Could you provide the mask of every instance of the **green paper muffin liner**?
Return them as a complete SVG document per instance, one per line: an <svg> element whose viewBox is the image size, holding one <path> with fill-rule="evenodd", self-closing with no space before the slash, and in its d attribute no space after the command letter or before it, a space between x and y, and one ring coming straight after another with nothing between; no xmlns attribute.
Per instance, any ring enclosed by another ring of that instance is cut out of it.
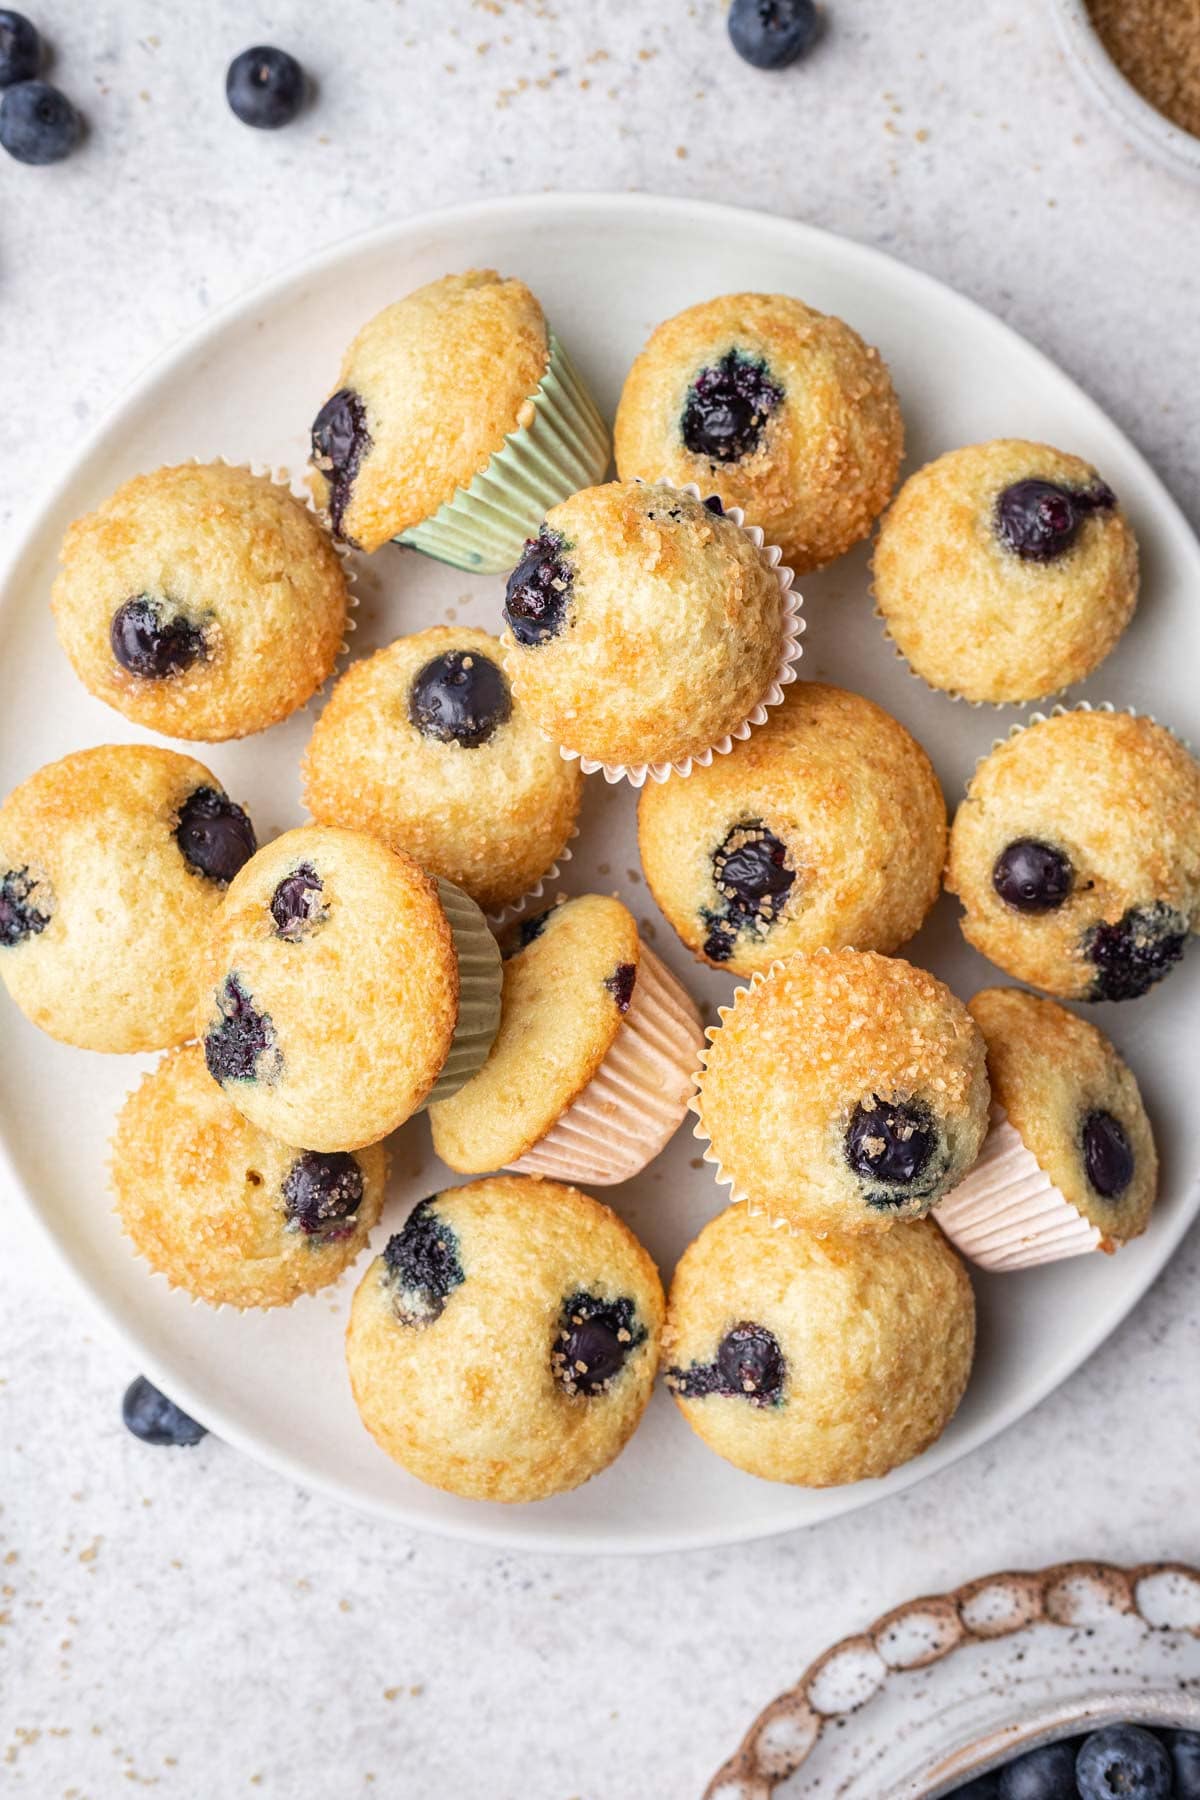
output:
<svg viewBox="0 0 1200 1800"><path fill-rule="evenodd" d="M460 985L458 1019L450 1050L438 1078L419 1111L454 1094L485 1064L500 1025L502 982L500 950L481 910L463 891L440 877L434 877L442 906L451 927L458 963Z"/></svg>
<svg viewBox="0 0 1200 1800"><path fill-rule="evenodd" d="M609 432L559 340L549 332L549 365L531 400L532 419L511 432L483 470L432 515L399 535L394 541L457 568L477 573L507 573L519 562L526 539L535 536L548 510L579 490L600 483L607 471L611 455Z"/></svg>

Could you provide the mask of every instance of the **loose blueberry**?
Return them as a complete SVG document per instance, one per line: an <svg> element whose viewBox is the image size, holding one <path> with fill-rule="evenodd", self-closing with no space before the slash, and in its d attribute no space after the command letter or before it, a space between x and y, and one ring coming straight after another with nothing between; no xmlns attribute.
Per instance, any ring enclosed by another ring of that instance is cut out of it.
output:
<svg viewBox="0 0 1200 1800"><path fill-rule="evenodd" d="M504 616L516 641L524 646L536 646L558 634L562 630L575 576L571 565L565 560L563 539L544 526L536 539L527 540L525 554L507 580Z"/></svg>
<svg viewBox="0 0 1200 1800"><path fill-rule="evenodd" d="M277 936L296 943L327 915L321 901L323 882L311 865L303 864L277 884L269 905Z"/></svg>
<svg viewBox="0 0 1200 1800"><path fill-rule="evenodd" d="M721 463L735 462L753 453L760 443L767 422L784 398L783 389L769 379L765 361L751 359L732 349L715 365L699 371L688 391L680 424L684 445L693 454Z"/></svg>
<svg viewBox="0 0 1200 1800"><path fill-rule="evenodd" d="M525 949L541 935L554 908L548 908L515 922L501 950L502 960L507 961Z"/></svg>
<svg viewBox="0 0 1200 1800"><path fill-rule="evenodd" d="M712 961L725 962L732 956L738 934L749 927L763 936L782 911L795 881L795 870L789 864L787 847L759 820L747 820L732 827L712 856L713 882L724 903L720 911L703 914L710 930L703 949Z"/></svg>
<svg viewBox="0 0 1200 1800"><path fill-rule="evenodd" d="M1114 1725L1090 1734L1079 1750L1073 1774L1080 1800L1113 1800L1118 1795L1129 1800L1170 1800L1173 1789L1171 1757L1161 1741L1148 1731L1135 1725Z"/></svg>
<svg viewBox="0 0 1200 1800"><path fill-rule="evenodd" d="M185 860L193 871L222 885L228 884L255 852L258 841L248 814L222 792L211 787L203 786L193 791L181 808L175 836Z"/></svg>
<svg viewBox="0 0 1200 1800"><path fill-rule="evenodd" d="M226 78L226 96L231 109L244 124L260 129L277 129L291 122L299 111L305 97L305 78L300 64L288 53L269 46L254 46L236 56L229 66Z"/></svg>
<svg viewBox="0 0 1200 1800"><path fill-rule="evenodd" d="M1128 1187L1133 1177L1135 1166L1134 1154L1124 1127L1110 1112L1098 1110L1087 1115L1082 1128L1082 1142L1085 1167L1090 1185L1105 1199L1115 1199Z"/></svg>
<svg viewBox="0 0 1200 1800"><path fill-rule="evenodd" d="M744 1322L732 1328L723 1339L717 1353L716 1364L729 1393L746 1395L755 1404L762 1406L776 1402L781 1395L786 1371L785 1361L778 1341L770 1331L754 1323Z"/></svg>
<svg viewBox="0 0 1200 1800"><path fill-rule="evenodd" d="M553 1370L569 1394L590 1396L603 1391L620 1372L631 1350L645 1339L645 1330L636 1324L634 1304L627 1297L608 1302L585 1292L578 1292L564 1302L561 1328L552 1355Z"/></svg>
<svg viewBox="0 0 1200 1800"><path fill-rule="evenodd" d="M329 485L329 511L334 530L340 536L344 536L343 525L344 515L362 459L372 442L367 428L364 402L352 389L344 388L332 395L321 408L311 428L311 452L313 465L324 474Z"/></svg>
<svg viewBox="0 0 1200 1800"><path fill-rule="evenodd" d="M1040 1747L1015 1760L1000 1771L997 1783L997 1800L1075 1800L1075 1751L1070 1743L1061 1741Z"/></svg>
<svg viewBox="0 0 1200 1800"><path fill-rule="evenodd" d="M208 1430L184 1412L143 1376L139 1376L130 1385L123 1396L122 1415L124 1424L132 1434L147 1444L163 1447L189 1447L199 1443Z"/></svg>
<svg viewBox="0 0 1200 1800"><path fill-rule="evenodd" d="M1061 850L1035 839L1023 838L1012 841L1002 852L994 864L992 878L994 889L1001 899L1018 911L1029 913L1042 913L1056 909L1064 903L1072 891L1075 872L1069 859Z"/></svg>
<svg viewBox="0 0 1200 1800"><path fill-rule="evenodd" d="M429 1326L441 1315L451 1292L465 1280L456 1234L435 1212L436 1195L422 1201L413 1209L400 1232L390 1238L383 1253L387 1282L392 1291L395 1313L403 1324L414 1327Z"/></svg>
<svg viewBox="0 0 1200 1800"><path fill-rule="evenodd" d="M778 70L796 62L810 51L819 34L820 18L814 0L732 0L728 21L729 36L738 55L753 67L764 70Z"/></svg>
<svg viewBox="0 0 1200 1800"><path fill-rule="evenodd" d="M721 1341L714 1361L709 1364L693 1363L686 1369L675 1367L665 1372L668 1385L686 1398L700 1398L713 1394L744 1399L758 1408L781 1403L786 1375L786 1361L776 1336L764 1327L745 1320L732 1327Z"/></svg>
<svg viewBox="0 0 1200 1800"><path fill-rule="evenodd" d="M953 1790L951 1794L946 1796L946 1800L996 1800L997 1790L996 1776L990 1773L978 1777L964 1785Z"/></svg>
<svg viewBox="0 0 1200 1800"><path fill-rule="evenodd" d="M623 1014L628 1013L636 981L637 967L631 963L623 963L618 965L613 974L605 979L604 985L613 997L619 1012Z"/></svg>
<svg viewBox="0 0 1200 1800"><path fill-rule="evenodd" d="M110 643L116 661L132 675L145 679L163 679L179 674L204 655L206 649L203 632L179 615L166 617L158 601L143 593L122 603L113 616L110 627Z"/></svg>
<svg viewBox="0 0 1200 1800"><path fill-rule="evenodd" d="M218 998L219 1023L211 1027L204 1041L206 1064L211 1075L220 1083L261 1079L270 1082L278 1077L282 1063L271 1015L259 1012L237 977L229 975Z"/></svg>
<svg viewBox="0 0 1200 1800"><path fill-rule="evenodd" d="M29 19L19 12L6 8L0 10L0 88L6 88L14 84L28 81L36 76L41 56L41 46L38 32Z"/></svg>
<svg viewBox="0 0 1200 1800"><path fill-rule="evenodd" d="M1172 1762L1175 1788L1175 1800L1200 1800L1200 1732L1185 1730L1177 1730L1167 1733L1165 1739Z"/></svg>
<svg viewBox="0 0 1200 1800"><path fill-rule="evenodd" d="M78 142L82 131L80 116L65 95L47 82L26 79L6 88L0 101L0 144L14 159L29 165L50 165L68 156Z"/></svg>
<svg viewBox="0 0 1200 1800"><path fill-rule="evenodd" d="M1101 923L1086 933L1082 945L1083 955L1096 966L1097 973L1089 998L1093 1000L1120 1001L1143 996L1181 960L1186 945L1187 925L1177 912L1158 901L1146 908L1131 908L1115 923Z"/></svg>
<svg viewBox="0 0 1200 1800"><path fill-rule="evenodd" d="M428 662L417 675L409 692L408 713L411 723L426 737L472 749L485 743L511 715L511 696L507 678L491 659L475 651L452 650Z"/></svg>
<svg viewBox="0 0 1200 1800"><path fill-rule="evenodd" d="M282 1189L287 1217L308 1237L320 1237L323 1242L331 1242L349 1235L353 1228L353 1219L363 1199L364 1185L362 1171L354 1156L347 1153L320 1153L308 1151L301 1154L288 1171Z"/></svg>
<svg viewBox="0 0 1200 1800"><path fill-rule="evenodd" d="M1085 490L1069 489L1050 481L1030 477L1004 488L995 505L995 531L1003 544L1023 560L1044 563L1063 557L1075 542L1084 519L1094 512L1111 510L1116 504L1116 496L1102 481Z"/></svg>
<svg viewBox="0 0 1200 1800"><path fill-rule="evenodd" d="M865 1182L882 1184L884 1188L910 1187L927 1169L937 1146L937 1132L926 1109L916 1103L885 1102L875 1095L872 1107L857 1104L845 1136L845 1153L849 1165ZM879 1207L903 1203L903 1195L892 1196L886 1193L869 1193L868 1204Z"/></svg>
<svg viewBox="0 0 1200 1800"><path fill-rule="evenodd" d="M6 872L0 878L0 948L11 948L42 932L49 922L49 914L41 911L32 898L40 884L30 879L27 866Z"/></svg>

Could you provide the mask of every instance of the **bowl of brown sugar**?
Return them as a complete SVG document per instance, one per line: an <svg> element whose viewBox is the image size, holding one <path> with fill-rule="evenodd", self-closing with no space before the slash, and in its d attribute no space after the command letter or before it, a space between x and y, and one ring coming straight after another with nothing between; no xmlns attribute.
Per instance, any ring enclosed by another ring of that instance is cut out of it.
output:
<svg viewBox="0 0 1200 1800"><path fill-rule="evenodd" d="M1064 50L1088 91L1135 147L1179 175L1200 181L1200 0L1055 0L1055 13Z"/></svg>

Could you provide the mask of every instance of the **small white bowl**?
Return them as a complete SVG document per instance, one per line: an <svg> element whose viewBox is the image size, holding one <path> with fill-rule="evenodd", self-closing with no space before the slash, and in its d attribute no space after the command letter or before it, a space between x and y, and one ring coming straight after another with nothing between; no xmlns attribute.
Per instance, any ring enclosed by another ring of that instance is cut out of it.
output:
<svg viewBox="0 0 1200 1800"><path fill-rule="evenodd" d="M1086 0L1052 0L1059 40L1083 87L1138 150L1177 175L1200 183L1200 139L1173 123L1142 96L1113 61L1091 21Z"/></svg>

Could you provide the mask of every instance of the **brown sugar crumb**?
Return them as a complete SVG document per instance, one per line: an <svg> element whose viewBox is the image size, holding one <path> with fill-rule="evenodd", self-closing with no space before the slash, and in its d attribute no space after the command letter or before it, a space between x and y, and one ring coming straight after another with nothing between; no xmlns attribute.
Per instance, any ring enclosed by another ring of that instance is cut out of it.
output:
<svg viewBox="0 0 1200 1800"><path fill-rule="evenodd" d="M1088 9L1097 32L1117 67L1151 105L1184 130L1200 138L1200 0L1088 0Z"/></svg>

